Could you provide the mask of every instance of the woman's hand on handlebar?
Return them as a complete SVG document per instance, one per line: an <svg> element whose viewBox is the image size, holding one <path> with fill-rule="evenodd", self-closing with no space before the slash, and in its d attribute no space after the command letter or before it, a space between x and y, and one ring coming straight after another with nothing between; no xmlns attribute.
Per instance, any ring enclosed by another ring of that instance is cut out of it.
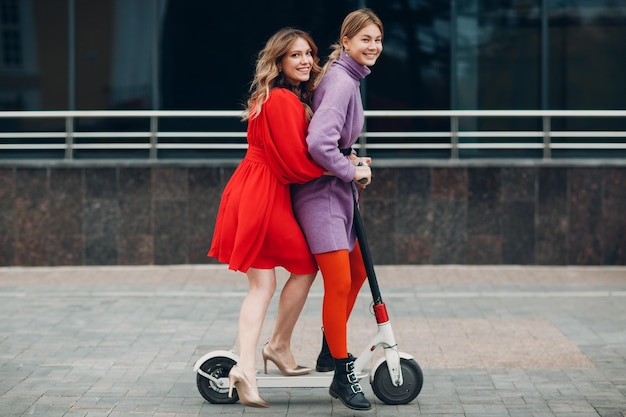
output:
<svg viewBox="0 0 626 417"><path fill-rule="evenodd" d="M356 166L359 166L359 164L366 165L371 165L371 157L359 157L355 154L351 154L350 153L349 158L352 164Z"/></svg>
<svg viewBox="0 0 626 417"><path fill-rule="evenodd" d="M371 169L368 165L360 164L362 165L357 165L354 180L360 187L364 189L368 185L371 183L371 178L372 176Z"/></svg>

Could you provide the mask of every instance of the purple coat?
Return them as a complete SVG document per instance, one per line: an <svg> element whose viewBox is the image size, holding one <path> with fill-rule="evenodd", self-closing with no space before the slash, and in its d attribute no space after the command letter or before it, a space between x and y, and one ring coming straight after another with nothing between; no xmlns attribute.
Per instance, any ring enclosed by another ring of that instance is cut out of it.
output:
<svg viewBox="0 0 626 417"><path fill-rule="evenodd" d="M371 71L368 67L359 64L343 52L338 60L333 62L315 92L313 100L314 115L308 128L307 143L309 151L314 161L335 176L325 175L305 184L292 184L292 202L296 218L302 228L308 244L313 254L317 254L344 249L353 250L356 240L356 235L352 226L354 212L352 191L355 186L352 181L357 168L341 153L340 148L350 148L358 139L364 123L363 107L359 88L361 79L366 77Z"/></svg>

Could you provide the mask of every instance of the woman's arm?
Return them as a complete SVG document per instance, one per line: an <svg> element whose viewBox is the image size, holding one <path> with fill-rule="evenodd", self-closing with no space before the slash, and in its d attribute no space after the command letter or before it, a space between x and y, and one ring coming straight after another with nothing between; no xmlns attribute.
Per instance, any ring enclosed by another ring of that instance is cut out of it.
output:
<svg viewBox="0 0 626 417"><path fill-rule="evenodd" d="M356 168L346 156L342 154L339 148L339 143L346 120L349 103L350 91L344 83L335 83L331 80L321 84L316 91L316 100L318 104L310 124L306 140L310 154L316 162L334 175L347 182L352 181L356 172ZM326 77L331 76L327 73Z"/></svg>
<svg viewBox="0 0 626 417"><path fill-rule="evenodd" d="M269 98L264 105L264 110L259 117L266 117L267 131L268 137L264 144L269 165L282 183L304 183L323 175L324 171L311 157L307 149L305 137L307 126L306 116L303 105L297 97L291 91L281 88L274 88L270 94Z"/></svg>

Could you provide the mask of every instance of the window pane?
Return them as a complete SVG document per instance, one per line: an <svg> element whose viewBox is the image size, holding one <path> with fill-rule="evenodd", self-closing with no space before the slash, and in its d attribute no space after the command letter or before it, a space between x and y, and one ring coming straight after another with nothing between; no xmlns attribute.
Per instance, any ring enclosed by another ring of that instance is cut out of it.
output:
<svg viewBox="0 0 626 417"><path fill-rule="evenodd" d="M550 63L550 106L554 109L581 110L605 110L626 108L626 83L624 75L626 71L626 58L624 52L626 33L626 0L574 0L567 2L560 2L549 9ZM554 130L575 131L585 131L593 129L612 131L626 131L626 121L622 118L569 118L553 121ZM554 158L583 157L622 157L626 154L624 150L598 150L588 149L566 149L552 152ZM600 141L595 138L563 137L552 142L589 143ZM623 138L602 138L602 142L624 142Z"/></svg>
<svg viewBox="0 0 626 417"><path fill-rule="evenodd" d="M470 0L460 2L457 11L456 64L457 89L455 98L459 109L486 110L541 109L541 5L539 0L520 1ZM541 130L541 120L537 118L463 118L459 125L461 131L490 131ZM542 157L541 150L485 149L460 151L460 157ZM519 138L499 137L486 139L471 137L462 137L459 143L488 143L511 142L532 143L541 142L541 138Z"/></svg>
<svg viewBox="0 0 626 417"><path fill-rule="evenodd" d="M152 49L154 34L154 12L157 2L150 0L93 0L76 2L76 109L81 110L104 109L150 109L152 105Z"/></svg>
<svg viewBox="0 0 626 417"><path fill-rule="evenodd" d="M0 0L0 111L7 110L29 111L44 110L65 110L68 105L68 33L67 29L68 15L67 0ZM62 133L65 126L63 120L44 118L37 119L27 118L1 118L0 123L0 133L18 133L13 137L5 138L1 142L4 147L0 153L1 159L32 158L37 159L60 158L64 156L62 147L65 140ZM37 138L18 136L23 132L58 132L59 137ZM14 146L23 146L29 150L14 150Z"/></svg>
<svg viewBox="0 0 626 417"><path fill-rule="evenodd" d="M280 28L287 26L297 27L311 33L319 49L319 56L325 61L331 43L336 41L343 16L357 6L355 1L323 0L307 3L273 0L247 2L243 11L241 2L223 1L190 0L185 2L169 0L163 11L162 29L159 47L161 75L160 80L161 108L167 110L240 110L247 97L248 89L254 73L256 57L269 37ZM245 125L237 118L172 118L161 122L160 129L171 132L190 131L245 131ZM204 150L199 151L164 150L159 152L159 157L166 158L187 157L227 157L240 158L245 151ZM190 142L189 138L179 139L168 137L167 142ZM236 140L225 138L226 143Z"/></svg>
<svg viewBox="0 0 626 417"><path fill-rule="evenodd" d="M572 0L550 8L550 108L559 109L626 109L626 80L624 76L626 69L625 41L626 37L626 1L606 0L587 1L583 0Z"/></svg>
<svg viewBox="0 0 626 417"><path fill-rule="evenodd" d="M67 0L0 0L0 63L0 110L58 110L67 108L67 50Z"/></svg>
<svg viewBox="0 0 626 417"><path fill-rule="evenodd" d="M76 37L75 60L76 82L76 110L141 110L153 108L153 50L157 1L151 0L94 0L75 2L76 24ZM74 158L80 159L93 158L145 158L149 155L148 145L150 140L147 134L150 130L149 120L145 118L90 119L82 118L75 121L76 132L117 132L106 138L77 137L74 142L79 146L74 151ZM102 149L102 143L112 142L128 148L120 150ZM125 132L139 132L142 136L132 136Z"/></svg>
<svg viewBox="0 0 626 417"><path fill-rule="evenodd" d="M539 0L525 1L505 1L474 0L460 2L457 14L457 57L456 55L458 88L456 99L460 109L486 109L490 110L533 109L540 108L540 42L541 12Z"/></svg>
<svg viewBox="0 0 626 417"><path fill-rule="evenodd" d="M422 1L377 0L366 2L382 20L384 27L383 53L365 81L365 108L374 110L433 109L450 109L450 3L443 1ZM440 144L450 140L442 137L414 138L398 138L391 135L391 137L368 137L367 141L369 145L391 143L417 142L424 146L434 145L433 149L412 150L407 148L395 150L382 150L368 149L368 154L374 157L399 158L415 157L424 158L448 158L450 153L449 149L436 149ZM445 132L449 130L448 118L432 118L378 118L368 120L367 129L373 132Z"/></svg>

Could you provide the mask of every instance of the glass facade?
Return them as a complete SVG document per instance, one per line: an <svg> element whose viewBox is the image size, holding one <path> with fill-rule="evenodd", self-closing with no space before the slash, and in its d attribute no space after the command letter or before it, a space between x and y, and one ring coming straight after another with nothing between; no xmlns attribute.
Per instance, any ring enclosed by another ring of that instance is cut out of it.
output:
<svg viewBox="0 0 626 417"><path fill-rule="evenodd" d="M311 32L323 58L337 37L344 14L360 6L372 7L385 23L384 52L363 86L365 107L372 110L433 109L512 110L516 109L589 110L626 109L626 55L626 0L390 0L346 1L324 0L307 3L286 0L261 2L183 0L0 0L0 110L96 110L101 109L240 110L251 80L256 54L270 35L282 26L296 26ZM450 130L448 119L376 119L368 122L368 130ZM542 120L497 118L489 120L462 119L460 130L484 130L537 129ZM195 120L169 120L162 130L218 130L239 125L237 121ZM624 120L570 121L554 120L560 130L580 130L585 123L598 123L608 130L626 130ZM20 123L39 123L44 130L65 129L58 121L18 122L4 119L0 121L0 131L17 131ZM527 151L480 151L480 156L536 156ZM119 119L97 129L146 129L143 124L125 126L130 123ZM83 120L77 130L89 131L97 121ZM445 157L446 151L434 151L426 157Z"/></svg>

